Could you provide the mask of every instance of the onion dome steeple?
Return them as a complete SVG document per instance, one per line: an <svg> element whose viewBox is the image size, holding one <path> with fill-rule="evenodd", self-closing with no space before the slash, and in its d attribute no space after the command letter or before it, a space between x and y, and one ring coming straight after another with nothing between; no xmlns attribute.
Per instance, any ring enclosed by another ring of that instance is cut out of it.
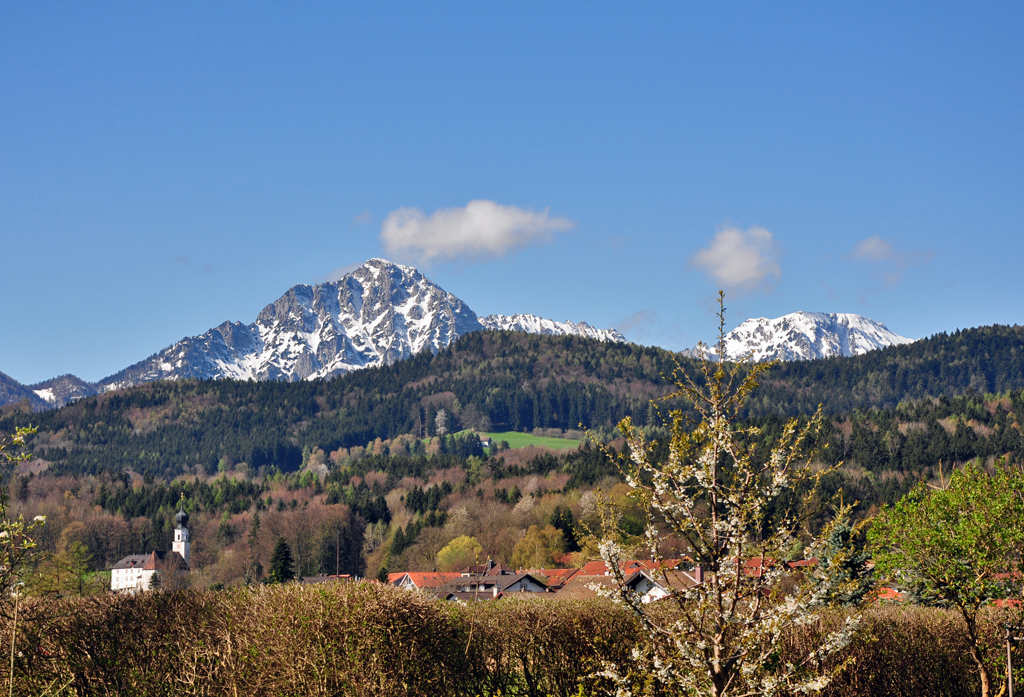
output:
<svg viewBox="0 0 1024 697"><path fill-rule="evenodd" d="M189 515L183 510L184 499L184 495L182 492L181 500L179 506L179 510L174 517L174 520L177 528L186 528L189 520Z"/></svg>

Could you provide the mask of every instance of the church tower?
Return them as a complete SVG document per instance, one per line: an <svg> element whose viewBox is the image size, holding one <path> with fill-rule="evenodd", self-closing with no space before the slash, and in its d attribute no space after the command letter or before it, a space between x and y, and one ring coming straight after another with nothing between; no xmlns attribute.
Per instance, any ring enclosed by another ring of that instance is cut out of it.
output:
<svg viewBox="0 0 1024 697"><path fill-rule="evenodd" d="M184 495L182 494L179 510L174 518L175 522L174 539L172 546L172 551L177 552L185 561L190 568L190 550L189 531L187 527L189 516L183 509Z"/></svg>

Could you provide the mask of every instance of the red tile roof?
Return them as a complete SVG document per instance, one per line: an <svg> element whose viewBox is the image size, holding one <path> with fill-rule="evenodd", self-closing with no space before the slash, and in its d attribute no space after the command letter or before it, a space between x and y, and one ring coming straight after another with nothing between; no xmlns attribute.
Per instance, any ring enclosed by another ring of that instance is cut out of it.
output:
<svg viewBox="0 0 1024 697"><path fill-rule="evenodd" d="M620 570L625 574L629 574L639 570L650 570L658 568L669 569L675 569L682 563L683 559L666 559L659 562L648 560L625 560L620 563ZM580 573L587 575L606 575L609 571L607 564L603 561L591 561L583 565L580 569Z"/></svg>
<svg viewBox="0 0 1024 697"><path fill-rule="evenodd" d="M432 588L444 585L462 577L461 573L455 572L408 572L402 576L408 576L411 583L417 588Z"/></svg>

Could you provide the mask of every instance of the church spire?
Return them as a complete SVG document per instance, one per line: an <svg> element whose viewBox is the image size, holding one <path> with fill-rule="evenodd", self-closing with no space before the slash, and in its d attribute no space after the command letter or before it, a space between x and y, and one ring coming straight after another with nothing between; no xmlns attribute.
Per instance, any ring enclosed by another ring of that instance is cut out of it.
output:
<svg viewBox="0 0 1024 697"><path fill-rule="evenodd" d="M187 566L190 565L190 547L189 532L187 526L189 520L189 516L184 510L184 493L182 493L178 511L174 518L176 526L174 532L174 540L172 546L173 551L179 553L186 563Z"/></svg>
<svg viewBox="0 0 1024 697"><path fill-rule="evenodd" d="M184 503L184 493L182 493L178 511L174 518L177 528L186 528L189 520L189 515L185 512L183 507Z"/></svg>

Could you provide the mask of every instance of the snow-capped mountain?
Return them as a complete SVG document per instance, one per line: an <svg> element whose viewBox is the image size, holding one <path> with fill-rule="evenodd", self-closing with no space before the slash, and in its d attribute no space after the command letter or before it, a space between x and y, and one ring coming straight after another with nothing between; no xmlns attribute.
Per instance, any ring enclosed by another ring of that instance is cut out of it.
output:
<svg viewBox="0 0 1024 697"><path fill-rule="evenodd" d="M769 360L806 360L836 356L852 356L893 345L911 343L915 340L897 335L878 322L856 314L834 313L797 312L774 319L760 318L747 320L725 335L725 351L728 359L739 360L748 357L757 362Z"/></svg>
<svg viewBox="0 0 1024 697"><path fill-rule="evenodd" d="M465 333L487 328L550 334L574 334L615 341L626 340L616 330L598 330L585 323L555 322L530 315L492 315L481 320L463 301L434 284L415 269L374 258L337 281L311 286L298 284L261 312L254 324L225 323L198 336L185 338L163 351L100 382L101 392L159 379L220 378L291 381L341 375L359 368L392 363L427 349L437 352Z"/></svg>
<svg viewBox="0 0 1024 697"><path fill-rule="evenodd" d="M41 399L49 406L60 406L84 397L92 396L98 393L97 387L71 374L67 374L32 385L28 387L37 397Z"/></svg>
<svg viewBox="0 0 1024 697"><path fill-rule="evenodd" d="M625 342L626 338L618 331L614 329L598 329L584 322L577 323L569 321L561 322L545 319L529 314L517 314L511 315L502 315L494 314L478 319L484 329L515 331L534 334L551 335L577 335L604 341Z"/></svg>
<svg viewBox="0 0 1024 697"><path fill-rule="evenodd" d="M4 373L0 372L0 405L4 405L21 402L26 402L30 408L37 410L44 409L49 406L47 402L41 398L30 389Z"/></svg>

